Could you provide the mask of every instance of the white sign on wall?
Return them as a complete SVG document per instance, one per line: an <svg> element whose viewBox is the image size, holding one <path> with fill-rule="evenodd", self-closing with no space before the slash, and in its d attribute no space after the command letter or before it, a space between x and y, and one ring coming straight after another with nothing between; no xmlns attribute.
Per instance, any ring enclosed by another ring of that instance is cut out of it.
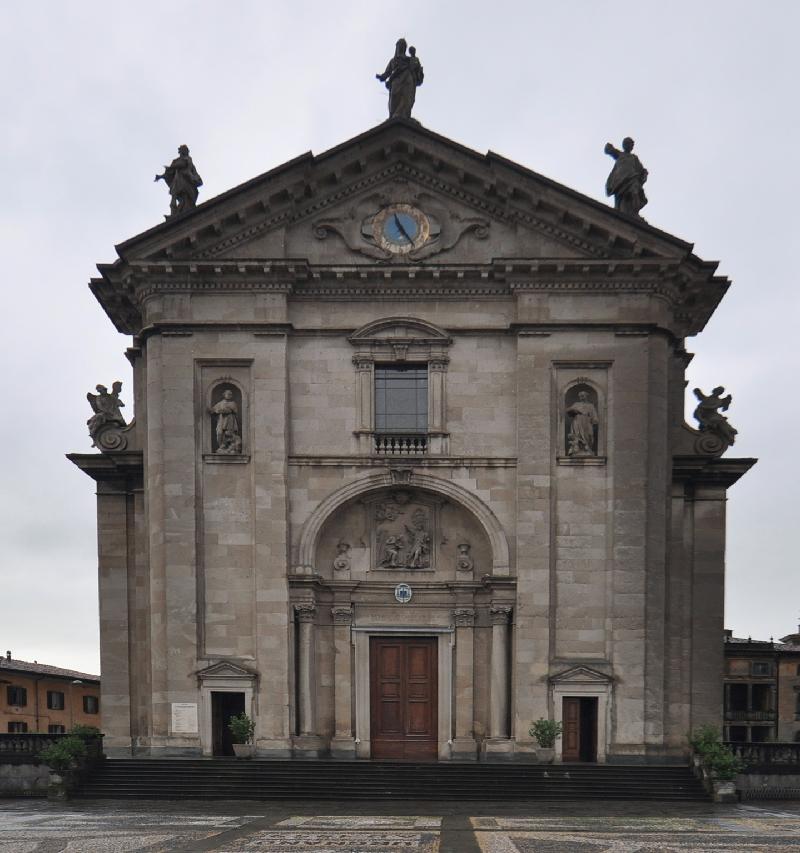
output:
<svg viewBox="0 0 800 853"><path fill-rule="evenodd" d="M198 705L195 703L172 703L171 707L172 711L171 728L173 734L183 733L188 734L194 734L198 733Z"/></svg>

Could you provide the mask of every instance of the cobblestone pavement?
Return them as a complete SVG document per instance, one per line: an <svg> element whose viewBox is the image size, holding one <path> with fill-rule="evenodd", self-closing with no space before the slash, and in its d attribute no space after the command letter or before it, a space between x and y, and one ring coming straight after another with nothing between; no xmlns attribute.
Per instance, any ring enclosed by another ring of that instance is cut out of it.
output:
<svg viewBox="0 0 800 853"><path fill-rule="evenodd" d="M800 801L731 806L697 804L592 802L558 803L433 803L305 802L289 803L149 801L80 801L61 804L38 800L0 800L0 853L176 853L186 851L225 853L297 853L304 850L319 853L612 853L776 853L800 849Z"/></svg>

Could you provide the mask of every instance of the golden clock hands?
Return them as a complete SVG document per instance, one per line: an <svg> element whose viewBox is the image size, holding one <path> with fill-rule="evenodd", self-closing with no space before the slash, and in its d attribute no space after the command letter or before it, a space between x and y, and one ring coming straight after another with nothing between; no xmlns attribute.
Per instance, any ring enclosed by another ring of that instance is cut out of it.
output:
<svg viewBox="0 0 800 853"><path fill-rule="evenodd" d="M393 216L396 226L397 224L398 229L410 244L414 242L408 234L402 224L396 212Z"/></svg>

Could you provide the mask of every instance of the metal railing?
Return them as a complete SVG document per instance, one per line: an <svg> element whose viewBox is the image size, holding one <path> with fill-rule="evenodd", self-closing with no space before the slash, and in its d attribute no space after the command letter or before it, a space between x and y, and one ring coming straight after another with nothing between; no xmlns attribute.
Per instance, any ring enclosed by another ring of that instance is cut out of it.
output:
<svg viewBox="0 0 800 853"><path fill-rule="evenodd" d="M770 765L782 765L787 766L800 765L800 742L767 742L757 743L725 742L735 755L743 760L747 767Z"/></svg>
<svg viewBox="0 0 800 853"><path fill-rule="evenodd" d="M772 710L725 710L725 720L744 721L775 721L776 717L776 711Z"/></svg>
<svg viewBox="0 0 800 853"><path fill-rule="evenodd" d="M374 433L375 453L383 455L421 455L427 452L428 439L426 434L402 434Z"/></svg>

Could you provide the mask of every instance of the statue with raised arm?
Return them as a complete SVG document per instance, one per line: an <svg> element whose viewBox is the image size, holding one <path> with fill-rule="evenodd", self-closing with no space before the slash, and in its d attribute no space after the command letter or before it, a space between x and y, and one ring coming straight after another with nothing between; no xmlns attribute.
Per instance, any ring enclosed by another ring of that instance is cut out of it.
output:
<svg viewBox="0 0 800 853"><path fill-rule="evenodd" d="M410 118L415 99L416 88L422 84L424 77L423 69L419 60L416 55L416 49L412 46L406 55L407 44L404 38L397 40L395 53L382 74L376 74L376 78L385 84L390 93L389 100L389 117Z"/></svg>
<svg viewBox="0 0 800 853"><path fill-rule="evenodd" d="M109 425L124 429L127 425L120 411L124 404L119 397L122 387L122 382L117 381L112 384L112 390L110 394L106 386L99 384L95 387L99 394L87 393L87 399L91 406L94 413L87 422L88 429L93 442L97 447L97 439L102 429Z"/></svg>
<svg viewBox="0 0 800 853"><path fill-rule="evenodd" d="M189 154L189 148L185 145L181 145L178 150L179 156L173 160L169 166L165 166L162 174L155 176L154 181L164 180L168 185L171 198L170 205L170 215L174 216L189 211L196 206L199 188L203 182L197 171Z"/></svg>
<svg viewBox="0 0 800 853"><path fill-rule="evenodd" d="M639 217L640 211L648 202L643 189L643 184L647 181L648 173L637 156L633 154L634 140L627 136L622 143L622 150L616 149L610 142L605 145L604 152L615 160L614 165L606 183L606 192L608 196L614 195L615 201L615 209L624 214Z"/></svg>
<svg viewBox="0 0 800 853"><path fill-rule="evenodd" d="M738 431L731 426L726 417L720 413L720 410L727 411L732 401L732 394L722 397L725 389L721 385L712 390L712 395L706 396L698 387L693 390L699 402L694 412L694 417L699 421L699 430L711 432L728 445L733 445Z"/></svg>

